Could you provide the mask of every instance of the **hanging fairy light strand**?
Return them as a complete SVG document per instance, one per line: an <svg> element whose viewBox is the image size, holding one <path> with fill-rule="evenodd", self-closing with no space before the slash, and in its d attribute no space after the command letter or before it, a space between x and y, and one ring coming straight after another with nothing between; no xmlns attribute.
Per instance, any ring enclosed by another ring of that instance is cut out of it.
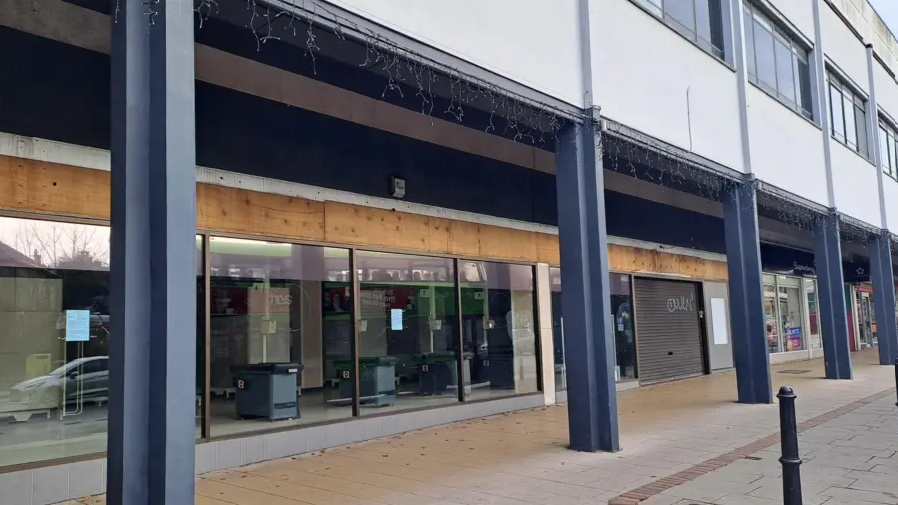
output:
<svg viewBox="0 0 898 505"><path fill-rule="evenodd" d="M318 56L322 51L319 42L319 34L329 32L338 40L363 45L363 59L357 63L360 68L378 71L385 79L381 99L391 94L401 99L417 101L416 110L433 120L437 117L463 124L470 110L477 109L487 113L483 131L548 149L549 141L558 142L560 130L567 126L577 127L593 119L585 115L562 111L549 104L513 93L492 83L402 46L379 31L362 26L322 0L232 0L245 5L247 19L246 24L260 52L268 42L290 39L293 44L302 48L311 65L314 76L318 73ZM595 126L597 159L603 159L605 168L676 190L686 191L714 201L719 201L731 182L719 173L684 156L680 151L641 132L631 131L625 137L610 134ZM777 220L800 229L813 229L822 214L777 195L766 194L757 182L752 181L758 194L757 210L775 214ZM218 13L224 0L193 0L199 27ZM844 224L840 229L845 240L866 240L866 235ZM152 24L159 0L144 0L148 18ZM447 96L438 95L438 86Z"/></svg>

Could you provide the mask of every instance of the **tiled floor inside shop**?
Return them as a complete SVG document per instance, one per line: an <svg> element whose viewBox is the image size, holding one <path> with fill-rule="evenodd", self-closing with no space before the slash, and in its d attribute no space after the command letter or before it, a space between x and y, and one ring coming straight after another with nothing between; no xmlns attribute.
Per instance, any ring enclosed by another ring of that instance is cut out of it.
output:
<svg viewBox="0 0 898 505"><path fill-rule="evenodd" d="M778 424L777 405L736 405L734 373L728 373L619 392L620 427L623 450L618 453L577 453L567 449L567 406L561 405L452 424L332 450L204 475L197 479L197 503L203 505L413 505L498 505L606 503L627 504L648 498L652 504L693 503L746 503L771 505L778 502L769 495L778 475L775 461ZM818 453L822 444L849 444L845 429L827 429L828 423L859 424L854 430L889 429L883 418L896 415L884 398L894 394L893 368L876 366L876 350L854 354L854 381L824 381L822 359L772 366L774 386L790 385L796 390L799 421L806 421L808 441ZM696 484L710 478L712 469L730 468L741 479L741 469L756 459L745 458L752 453L762 457L765 471L753 478L765 477L766 494L753 496L743 487L729 495L725 485L712 502L674 492L694 477ZM853 478L843 476L810 497L807 492L805 503L863 503L851 497ZM879 468L894 481L898 476L898 455L887 447L871 450L869 457L880 461L867 469ZM74 503L103 504L104 497L89 497ZM883 495L877 503L898 503L898 497ZM863 449L854 459L866 458ZM710 466L707 461L725 461Z"/></svg>

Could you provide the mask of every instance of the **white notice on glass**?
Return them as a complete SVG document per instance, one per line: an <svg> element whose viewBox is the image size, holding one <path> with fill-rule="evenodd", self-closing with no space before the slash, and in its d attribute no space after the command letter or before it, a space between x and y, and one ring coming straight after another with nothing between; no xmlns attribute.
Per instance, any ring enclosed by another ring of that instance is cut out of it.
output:
<svg viewBox="0 0 898 505"><path fill-rule="evenodd" d="M711 313L713 325L713 340L715 345L724 345L728 344L728 328L726 302L725 298L711 298Z"/></svg>
<svg viewBox="0 0 898 505"><path fill-rule="evenodd" d="M391 330L403 330L403 323L402 319L403 313L402 309L391 309Z"/></svg>

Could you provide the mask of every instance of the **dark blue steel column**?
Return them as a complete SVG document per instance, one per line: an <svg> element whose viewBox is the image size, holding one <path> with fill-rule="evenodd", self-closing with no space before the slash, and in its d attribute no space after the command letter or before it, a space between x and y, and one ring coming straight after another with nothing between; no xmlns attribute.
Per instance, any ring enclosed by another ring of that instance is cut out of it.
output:
<svg viewBox="0 0 898 505"><path fill-rule="evenodd" d="M885 230L869 243L871 270L871 279L873 286L874 309L876 322L880 365L893 366L898 355L898 326L895 315L895 286L891 253L889 232Z"/></svg>
<svg viewBox="0 0 898 505"><path fill-rule="evenodd" d="M815 252L815 263L818 279L818 295L820 306L818 313L821 328L824 353L825 375L826 379L852 379L852 373L842 263L840 242L839 219L838 215L833 212L817 219L814 230Z"/></svg>
<svg viewBox="0 0 898 505"><path fill-rule="evenodd" d="M571 449L583 451L619 451L616 387L614 376L615 357L611 318L603 171L596 125L594 121L583 125L570 124L561 130L557 143L556 177L562 286L562 300L568 383L569 430Z"/></svg>
<svg viewBox="0 0 898 505"><path fill-rule="evenodd" d="M751 181L731 185L725 192L723 199L726 253L727 257L734 361L736 371L738 402L750 404L772 403L772 392L763 305L762 273L756 198L756 191Z"/></svg>
<svg viewBox="0 0 898 505"><path fill-rule="evenodd" d="M194 503L196 322L195 240L196 222L195 178L194 51L192 3L181 0L130 1L119 1L118 12L112 18L112 49L111 288L110 389L107 480L109 505L181 505Z"/></svg>

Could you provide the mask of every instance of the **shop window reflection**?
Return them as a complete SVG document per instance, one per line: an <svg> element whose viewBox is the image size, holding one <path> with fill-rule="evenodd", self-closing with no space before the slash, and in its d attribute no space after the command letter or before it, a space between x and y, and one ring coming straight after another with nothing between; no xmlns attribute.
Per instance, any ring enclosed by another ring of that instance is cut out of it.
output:
<svg viewBox="0 0 898 505"><path fill-rule="evenodd" d="M555 385L556 391L567 390L567 380L565 356L565 348L562 311L561 286L561 270L557 267L550 267L549 272L549 280L551 296L552 327Z"/></svg>
<svg viewBox="0 0 898 505"><path fill-rule="evenodd" d="M764 312L767 346L770 354L781 352L780 327L778 318L777 297L778 297L775 282L775 276L764 273L763 278Z"/></svg>
<svg viewBox="0 0 898 505"><path fill-rule="evenodd" d="M462 261L461 266L460 285L461 291L463 343L466 363L470 363L470 385L466 384L466 396L475 399L479 399L534 392L538 390L538 374L536 353L535 312L532 266L487 262Z"/></svg>
<svg viewBox="0 0 898 505"><path fill-rule="evenodd" d="M861 349L870 348L877 344L874 306L873 301L873 286L869 283L859 283L854 286L855 300L857 307L857 327L859 334L859 340L861 345Z"/></svg>
<svg viewBox="0 0 898 505"><path fill-rule="evenodd" d="M377 252L359 251L357 255L360 299L359 343L359 374L361 414L426 407L458 402L458 324L453 261L449 259Z"/></svg>
<svg viewBox="0 0 898 505"><path fill-rule="evenodd" d="M609 277L610 283L610 310L613 316L613 330L615 342L616 360L616 380L633 380L637 378L636 346L635 341L633 318L633 301L631 287L630 276L621 274L611 273Z"/></svg>
<svg viewBox="0 0 898 505"><path fill-rule="evenodd" d="M819 304L817 293L817 283L816 279L804 279L807 296L808 310L808 319L809 325L808 332L811 349L822 349L820 326L818 310Z"/></svg>
<svg viewBox="0 0 898 505"><path fill-rule="evenodd" d="M803 285L801 278L792 276L763 274L764 309L766 332L769 353L793 352L807 350L806 312L809 306L802 294Z"/></svg>
<svg viewBox="0 0 898 505"><path fill-rule="evenodd" d="M615 377L617 381L637 380L638 376L635 327L633 313L632 277L625 274L609 273L610 313L612 320L616 362ZM549 272L552 305L554 354L555 358L555 378L556 390L564 390L567 386L563 321L561 299L561 275L560 268L552 267Z"/></svg>
<svg viewBox="0 0 898 505"><path fill-rule="evenodd" d="M205 300L206 294L204 274L204 238L197 234L195 247L196 275L196 315L197 319L196 334L196 375L195 384L197 429L195 434L198 438L203 436L202 427L205 405L204 401L206 349L206 319Z"/></svg>
<svg viewBox="0 0 898 505"><path fill-rule="evenodd" d="M351 417L351 392L347 395L338 375L339 363L351 359L349 344L352 338L350 283L346 281L349 270L349 250L343 249L215 237L211 237L209 254L210 280L210 338L211 436L220 436L290 424L304 424Z"/></svg>
<svg viewBox="0 0 898 505"><path fill-rule="evenodd" d="M804 321L804 310L802 300L800 279L795 277L778 276L777 280L779 301L780 319L780 329L783 336L781 345L784 352L788 352L805 350Z"/></svg>
<svg viewBox="0 0 898 505"><path fill-rule="evenodd" d="M0 423L0 467L102 452L106 446L108 387L109 299L109 228L100 226L0 217L0 329Z"/></svg>

